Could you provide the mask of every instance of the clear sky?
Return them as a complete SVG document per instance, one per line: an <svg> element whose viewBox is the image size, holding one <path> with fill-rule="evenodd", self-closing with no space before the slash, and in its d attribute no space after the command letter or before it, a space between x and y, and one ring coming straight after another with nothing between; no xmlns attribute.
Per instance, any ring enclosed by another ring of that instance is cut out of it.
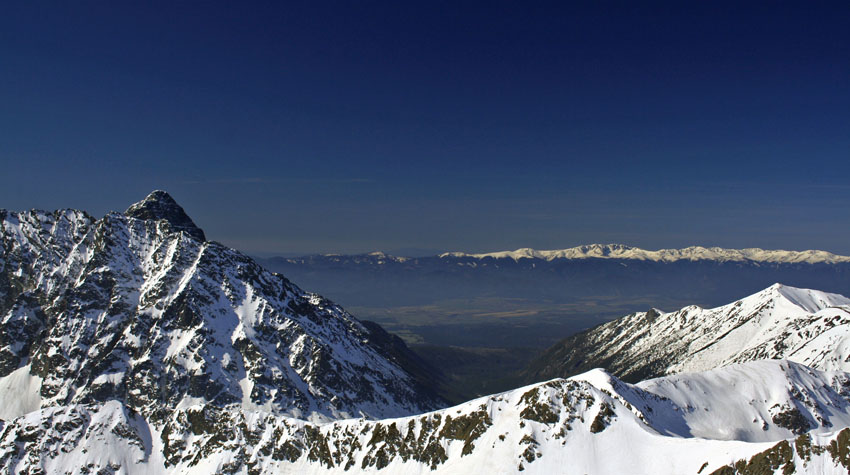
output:
<svg viewBox="0 0 850 475"><path fill-rule="evenodd" d="M169 191L211 238L254 254L290 254L383 250L413 254L442 250L485 251L533 247L547 250L594 242L617 242L651 249L697 245L827 250L850 255L850 2L550 2L155 2L3 2L0 15L0 208L13 209L76 207L98 214L125 208L155 188Z"/></svg>

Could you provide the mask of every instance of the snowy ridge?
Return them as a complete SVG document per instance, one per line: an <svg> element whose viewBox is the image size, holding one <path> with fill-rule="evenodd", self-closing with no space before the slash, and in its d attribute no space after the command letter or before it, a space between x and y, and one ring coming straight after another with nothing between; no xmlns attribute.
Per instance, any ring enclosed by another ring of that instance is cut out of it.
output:
<svg viewBox="0 0 850 475"><path fill-rule="evenodd" d="M524 248L513 251L506 251L476 254L457 252L442 253L439 258L510 259L516 261L523 259L539 259L549 261L560 259L620 259L663 262L673 262L682 260L693 261L703 260L724 262L735 261L747 261L771 263L829 263L850 262L850 256L843 256L819 250L793 251L777 250L766 250L758 248L737 249L727 249L716 247L707 247L693 246L681 249L665 249L651 251L619 244L592 244L559 250L536 250L529 248Z"/></svg>
<svg viewBox="0 0 850 475"><path fill-rule="evenodd" d="M97 405L73 405L42 409L9 422L0 438L0 467L10 473L43 470L47 474L62 473L70 468L121 470L129 474L225 473L391 473L395 474L516 473L661 474L710 473L741 460L757 460L756 454L777 450L778 467L793 467L797 473L846 473L849 465L839 455L850 447L850 406L850 374L821 372L788 361L767 361L729 367L704 373L663 378L636 385L627 384L599 369L570 379L557 379L470 401L461 405L416 416L376 421L353 419L317 424L261 411L196 406L175 412L175 423L162 430L113 401ZM62 437L47 437L56 426L64 428Z"/></svg>
<svg viewBox="0 0 850 475"><path fill-rule="evenodd" d="M841 295L775 284L767 289L730 304L710 309L691 306L669 313L653 310L631 314L569 338L555 346L534 363L529 378L539 378L563 374L582 369L582 365L602 366L629 380L637 380L661 375L692 371L702 371L730 364L763 359L788 359L822 370L850 371L850 299Z"/></svg>

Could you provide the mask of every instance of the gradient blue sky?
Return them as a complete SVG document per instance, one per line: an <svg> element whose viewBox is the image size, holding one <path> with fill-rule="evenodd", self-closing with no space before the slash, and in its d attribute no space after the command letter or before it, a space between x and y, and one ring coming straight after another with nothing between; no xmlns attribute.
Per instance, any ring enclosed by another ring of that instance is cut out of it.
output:
<svg viewBox="0 0 850 475"><path fill-rule="evenodd" d="M593 242L618 242L652 249L696 245L828 250L850 255L850 2L675 2L634 5L641 2L134 2L5 2L0 11L0 207L11 209L77 207L98 214L125 208L155 188L168 190L211 238L256 254L301 254L314 252L496 250L524 247L560 248Z"/></svg>

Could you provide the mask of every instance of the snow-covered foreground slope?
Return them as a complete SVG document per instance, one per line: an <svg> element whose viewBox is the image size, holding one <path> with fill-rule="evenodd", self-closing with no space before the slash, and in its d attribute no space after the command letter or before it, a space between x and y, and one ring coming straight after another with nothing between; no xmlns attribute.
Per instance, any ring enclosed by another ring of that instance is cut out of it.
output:
<svg viewBox="0 0 850 475"><path fill-rule="evenodd" d="M669 313L653 310L632 314L568 338L549 350L532 365L528 377L532 380L573 374L584 369L603 367L625 379L635 381L649 377L688 371L700 371L735 363L772 358L785 358L820 369L850 371L850 299L840 295L776 284L767 289L733 303L712 309L691 306Z"/></svg>
<svg viewBox="0 0 850 475"><path fill-rule="evenodd" d="M199 473L344 473L375 472L399 474L515 473L660 474L711 473L741 460L764 463L756 454L769 451L778 466L793 465L798 473L847 473L850 462L843 458L850 446L850 409L850 374L817 371L788 361L762 361L697 374L672 376L630 386L600 369L567 380L558 379L475 400L450 408L416 416L376 421L353 419L316 424L263 411L235 408L226 411L201 405L176 411L177 423L159 428L115 401L94 405L72 405L42 409L7 423L0 438L0 468L7 473L63 473L87 468L92 474L102 469L131 474Z"/></svg>

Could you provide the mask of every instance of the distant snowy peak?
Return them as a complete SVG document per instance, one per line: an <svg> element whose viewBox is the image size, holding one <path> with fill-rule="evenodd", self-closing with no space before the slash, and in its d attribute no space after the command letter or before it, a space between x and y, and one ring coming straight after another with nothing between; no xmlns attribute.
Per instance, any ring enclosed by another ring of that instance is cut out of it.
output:
<svg viewBox="0 0 850 475"><path fill-rule="evenodd" d="M818 290L796 288L776 283L767 289L755 295L758 295L773 300L781 298L810 313L814 313L827 308L833 307L846 306L850 305L850 299L844 296L839 294L823 292Z"/></svg>
<svg viewBox="0 0 850 475"><path fill-rule="evenodd" d="M779 283L775 283L769 287L732 303L713 308L705 309L695 305L685 307L673 313L678 313L686 311L702 311L720 314L739 313L748 311L766 313L805 314L816 313L822 310L835 307L850 306L850 298L834 293L811 289L797 288Z"/></svg>
<svg viewBox="0 0 850 475"><path fill-rule="evenodd" d="M668 313L656 310L634 313L565 339L551 348L529 367L527 374L529 381L573 374L595 367L603 367L623 378L634 381L669 374L707 370L732 364L765 359L787 359L823 370L850 371L850 299L838 294L774 284L766 289L727 305L706 309L693 305Z"/></svg>
<svg viewBox="0 0 850 475"><path fill-rule="evenodd" d="M286 258L285 261L292 264L310 264L317 261L328 262L336 264L353 264L380 265L390 263L404 263L413 259L412 258L392 255L381 251L375 251L370 253L358 254L337 254L333 253L327 254L320 254L298 257Z"/></svg>
<svg viewBox="0 0 850 475"><path fill-rule="evenodd" d="M742 262L747 261L771 263L829 263L850 262L850 256L843 256L819 250L793 251L779 250L767 250L758 248L736 249L728 249L717 247L709 247L693 246L681 249L665 249L651 251L620 244L592 244L559 250L538 250L527 248L510 251L474 254L459 252L442 253L439 258L510 259L539 259L549 261L560 259L623 259L662 262L689 261L698 261L702 260L726 262L733 261Z"/></svg>
<svg viewBox="0 0 850 475"><path fill-rule="evenodd" d="M379 262L384 261L396 262L403 263L411 258L406 257L402 257L391 255L381 251L376 251L364 255Z"/></svg>

